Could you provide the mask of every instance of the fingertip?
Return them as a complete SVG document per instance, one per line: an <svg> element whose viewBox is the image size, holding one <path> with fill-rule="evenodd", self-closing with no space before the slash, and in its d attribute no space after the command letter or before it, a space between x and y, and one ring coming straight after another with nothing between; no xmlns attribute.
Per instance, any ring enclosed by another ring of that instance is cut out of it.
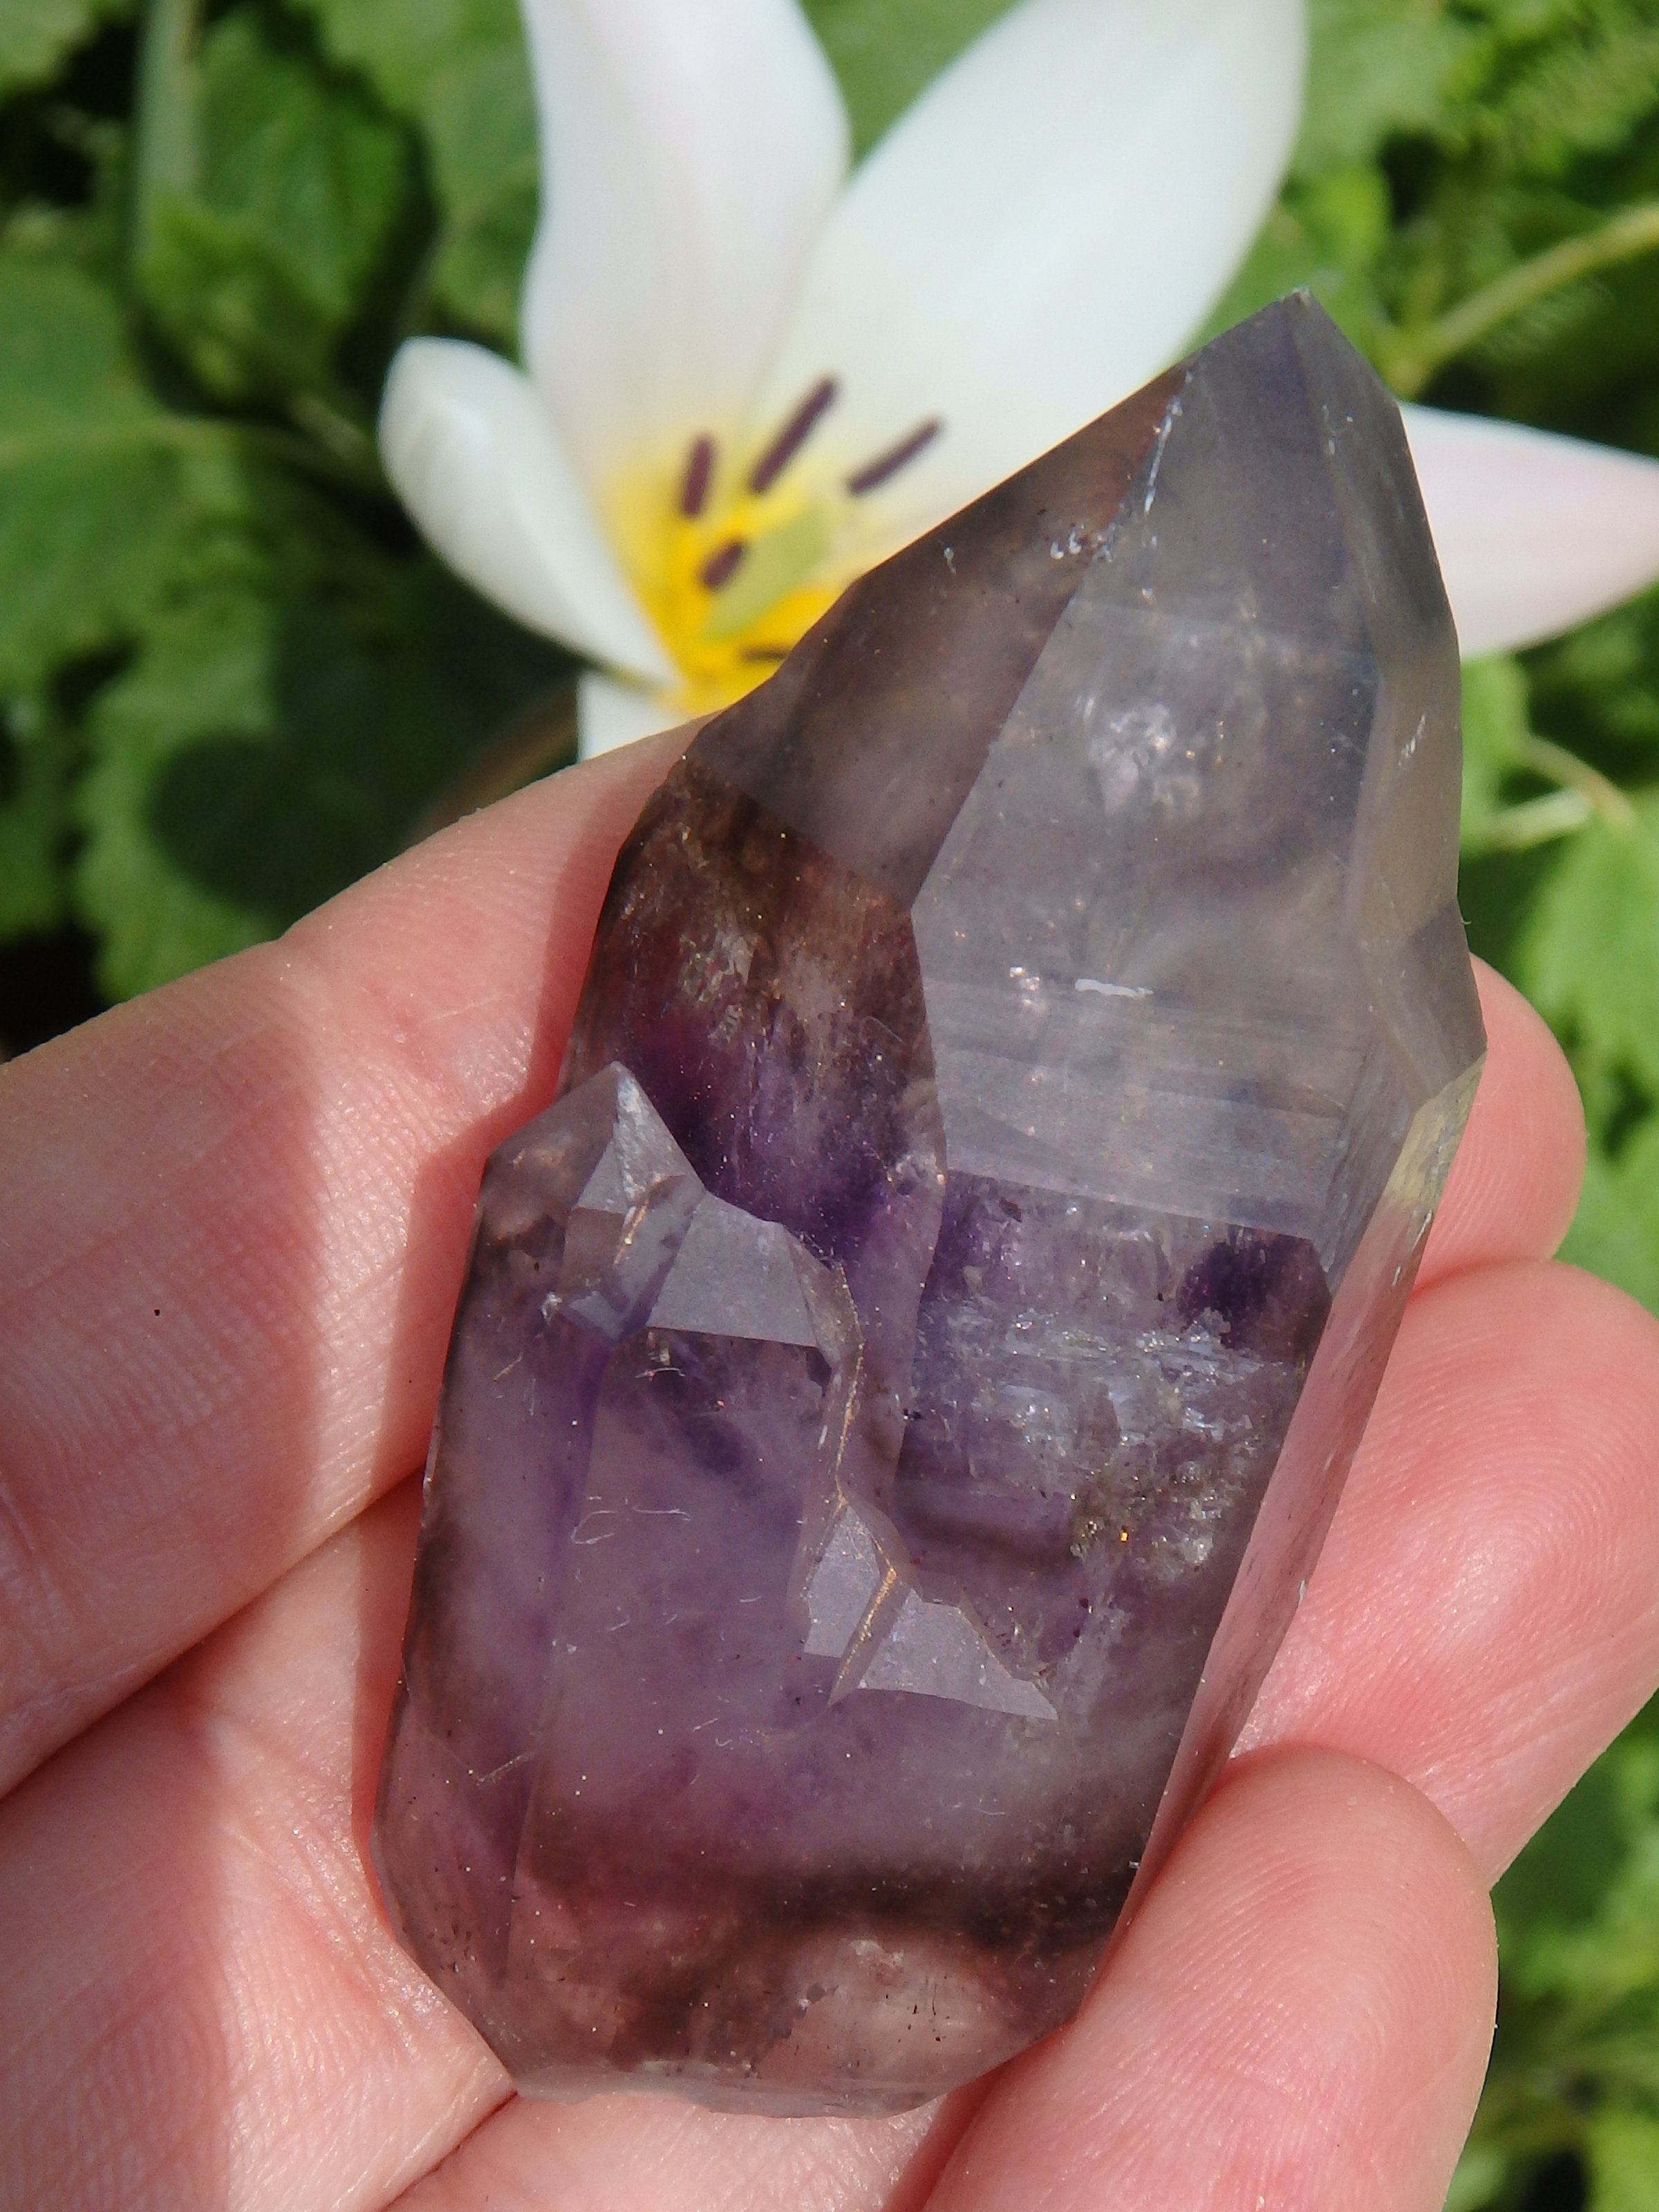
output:
<svg viewBox="0 0 1659 2212"><path fill-rule="evenodd" d="M1297 1748L1239 1761L1180 1842L1075 2026L1006 2076L971 2128L933 2201L937 2212L1012 2212L1029 2203L1034 2159L1044 2160L1046 2212L1125 2203L1142 2212L1213 2212L1255 2203L1338 2204L1364 2212L1437 2212L1480 2090L1495 2005L1496 1955L1490 1903L1470 1855L1439 1813L1405 1782L1363 1759Z"/></svg>
<svg viewBox="0 0 1659 2212"><path fill-rule="evenodd" d="M1391 2037L1419 2038L1419 2054L1431 2066L1465 2056L1473 2034L1483 2069L1496 1990L1496 1943L1488 1890L1473 1855L1444 1815L1419 1789L1376 1761L1343 1751L1295 1744L1237 1758L1195 1820L1123 1941L1116 1971L1145 1998L1158 1990L1171 1947L1190 1943L1199 1929L1207 1963L1186 2032L1220 2049L1239 2046L1250 2016L1295 2018L1303 2033L1275 2058L1276 2072L1315 2095L1340 2037L1364 2021L1362 2064L1376 2069L1372 2087L1396 2094L1401 2086ZM1437 2059L1419 2040L1440 2036Z"/></svg>
<svg viewBox="0 0 1659 2212"><path fill-rule="evenodd" d="M1611 1285L1559 1262L1525 1261L1451 1276L1412 1303L1321 1561L1250 1717L1249 1743L1315 1743L1380 1762L1430 1796L1467 1841L1488 1880L1495 1875L1604 1744L1650 1693L1659 1663L1659 1322Z"/></svg>
<svg viewBox="0 0 1659 2212"><path fill-rule="evenodd" d="M548 1102L617 845L689 734L683 729L554 777L431 838L341 894L286 933L108 1012L5 1067L0 1183L0 1420L9 1448L0 1522L0 1577L18 1602L0 1609L0 1782L13 1780L252 1597L422 1459L484 1158L495 1142Z"/></svg>
<svg viewBox="0 0 1659 2212"><path fill-rule="evenodd" d="M1484 962L1475 962L1475 973L1488 1039L1487 1057L1470 1117L1422 1263L1419 1285L1492 1261L1547 1257L1557 1249L1574 1214L1584 1170L1585 1133L1582 1102L1565 1055L1546 1024L1517 989Z"/></svg>
<svg viewBox="0 0 1659 2212"><path fill-rule="evenodd" d="M1309 1911L1313 1926L1325 1915L1358 1936L1368 1929L1379 1936L1388 1967L1433 1982L1444 1969L1460 1984L1471 1975L1496 1997L1496 1941L1488 1887L1475 1858L1448 1819L1422 1791L1392 1770L1363 1755L1302 1744L1272 1747L1233 1760L1188 1835L1197 1878L1214 1881L1226 1865L1244 1867L1249 1883L1237 1939L1243 1948L1259 1942L1261 1925L1285 1901ZM1395 1908L1414 1898L1420 1910L1401 1914Z"/></svg>

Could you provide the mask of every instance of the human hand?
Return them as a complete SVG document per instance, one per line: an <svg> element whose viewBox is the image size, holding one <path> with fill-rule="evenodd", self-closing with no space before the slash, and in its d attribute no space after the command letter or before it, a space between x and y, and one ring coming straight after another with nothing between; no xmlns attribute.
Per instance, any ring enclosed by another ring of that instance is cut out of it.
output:
<svg viewBox="0 0 1659 2212"><path fill-rule="evenodd" d="M0 2208L291 2212L406 2202L423 2212L1073 2212L1108 2205L1134 2212L1437 2212L1478 2092L1491 2026L1494 1965L1485 1886L1659 1676L1659 1327L1607 1285L1545 1261L1571 1215L1583 1153L1576 1096L1548 1034L1507 985L1482 978L1492 1057L1371 1426L1317 1572L1229 1775L1179 1845L1073 2029L944 2104L892 2120L775 2122L621 2096L563 2107L514 2101L500 2065L391 1938L366 1862L367 1832L407 1595L421 1462L484 1153L549 1097L613 851L673 748L659 740L544 784L428 842L266 945L114 1012L0 1073Z"/></svg>

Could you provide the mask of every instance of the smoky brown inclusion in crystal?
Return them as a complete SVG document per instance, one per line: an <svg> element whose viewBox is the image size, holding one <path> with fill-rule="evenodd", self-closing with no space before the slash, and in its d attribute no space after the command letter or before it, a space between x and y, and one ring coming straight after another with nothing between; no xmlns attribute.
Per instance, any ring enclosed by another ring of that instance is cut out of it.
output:
<svg viewBox="0 0 1659 2212"><path fill-rule="evenodd" d="M1238 327L855 584L766 684L705 727L645 811L616 863L556 1101L490 1159L428 1468L413 1605L374 1831L381 1884L406 1945L532 2093L658 2087L729 2107L781 2113L894 2111L981 2073L1073 2016L1121 1909L1225 1756L1310 1571L1370 1407L1472 1091L1483 1040L1455 890L1460 695L1453 630L1395 404L1316 307L1297 295Z"/></svg>

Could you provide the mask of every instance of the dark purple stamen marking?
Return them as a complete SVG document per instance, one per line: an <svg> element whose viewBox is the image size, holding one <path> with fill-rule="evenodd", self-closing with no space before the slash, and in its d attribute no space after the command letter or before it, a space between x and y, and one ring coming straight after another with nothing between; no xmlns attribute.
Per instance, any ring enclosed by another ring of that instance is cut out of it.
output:
<svg viewBox="0 0 1659 2212"><path fill-rule="evenodd" d="M754 464L749 475L749 489L757 494L763 494L773 484L810 435L816 424L837 396L838 386L834 377L824 376L811 389Z"/></svg>
<svg viewBox="0 0 1659 2212"><path fill-rule="evenodd" d="M683 516L694 519L702 512L711 484L715 459L715 442L708 434L697 435L690 447L679 496L679 509Z"/></svg>
<svg viewBox="0 0 1659 2212"><path fill-rule="evenodd" d="M922 452L943 429L942 421L935 416L922 422L896 445L869 462L846 480L846 489L854 496L864 495L887 481Z"/></svg>
<svg viewBox="0 0 1659 2212"><path fill-rule="evenodd" d="M732 538L723 543L707 557L699 572L699 580L705 589L711 592L718 592L732 578L741 563L747 551L746 543L743 539Z"/></svg>

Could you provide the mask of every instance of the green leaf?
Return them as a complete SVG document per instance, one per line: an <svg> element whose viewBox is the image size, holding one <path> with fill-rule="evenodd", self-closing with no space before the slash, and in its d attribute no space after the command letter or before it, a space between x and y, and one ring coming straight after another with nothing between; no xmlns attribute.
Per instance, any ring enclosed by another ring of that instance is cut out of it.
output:
<svg viewBox="0 0 1659 2212"><path fill-rule="evenodd" d="M1618 2049L1633 2031L1646 2047L1633 2056L1636 2070L1659 2081L1659 1718L1650 1706L1601 1755L1501 1879L1493 1895L1505 1984L1512 1996L1534 2002L1549 1997L1572 2001L1581 2020L1596 2019L1604 2039L1604 2058L1630 2068L1632 2056Z"/></svg>
<svg viewBox="0 0 1659 2212"><path fill-rule="evenodd" d="M157 410L137 377L126 353L119 308L113 297L85 275L0 248L0 456L14 462L23 452L93 424L115 434L155 421Z"/></svg>
<svg viewBox="0 0 1659 2212"><path fill-rule="evenodd" d="M251 14L234 13L222 19L203 44L198 104L200 151L195 191L161 190L153 196L140 266L144 295L159 323L201 380L220 397L236 401L325 385L336 343L359 310L365 285L392 238L409 185L404 144L398 130L351 88L330 81L302 57L272 46Z"/></svg>
<svg viewBox="0 0 1659 2212"><path fill-rule="evenodd" d="M0 0L0 98L50 79L64 58L106 21L130 15L134 0Z"/></svg>
<svg viewBox="0 0 1659 2212"><path fill-rule="evenodd" d="M482 52L512 51L523 57L523 34L515 0L422 0L417 8L404 0L299 0L318 23L326 49L337 61L361 70L388 106L416 120L425 115L433 87L448 70Z"/></svg>
<svg viewBox="0 0 1659 2212"><path fill-rule="evenodd" d="M1649 2113L1608 2106L1592 2114L1585 2130L1584 2148L1591 2188L1585 2212L1659 2212L1659 2118Z"/></svg>
<svg viewBox="0 0 1659 2212"><path fill-rule="evenodd" d="M1639 0L1472 0L1449 8L1443 0L1312 0L1310 86L1297 167L1305 173L1370 156L1391 138L1422 137L1459 152L1477 149L1495 157L1504 169L1553 176L1577 155L1601 153L1620 144L1659 99L1659 26Z"/></svg>
<svg viewBox="0 0 1659 2212"><path fill-rule="evenodd" d="M1477 2146L1507 2158L1513 2169L1497 2200L1508 2208L1530 2201L1522 2186L1541 2154L1589 2148L1586 2119L1607 2111L1659 2112L1659 1700L1640 1712L1585 1775L1499 1881L1494 1893L1503 1989L1491 2071L1473 2136Z"/></svg>
<svg viewBox="0 0 1659 2212"><path fill-rule="evenodd" d="M76 873L78 908L103 939L102 983L114 995L130 994L272 933L391 854L422 806L494 729L570 665L563 655L507 623L422 556L362 579L367 588L354 608L312 599L267 599L251 592L201 597L155 629L131 671L104 691L92 719L93 763L78 801L86 842Z"/></svg>
<svg viewBox="0 0 1659 2212"><path fill-rule="evenodd" d="M430 152L433 179L441 204L453 217L497 199L507 185L535 186L538 176L537 123L523 42L515 33L509 43L471 47L435 73L425 88L419 112Z"/></svg>
<svg viewBox="0 0 1659 2212"><path fill-rule="evenodd" d="M59 659L96 650L142 627L164 593L189 521L184 487L191 428L158 408L142 386L127 355L118 302L85 274L0 250L0 692L30 687Z"/></svg>
<svg viewBox="0 0 1659 2212"><path fill-rule="evenodd" d="M1625 1808L1614 1760L1604 1759L1592 1765L1505 1873L1494 1895L1504 1972L1513 1987L1530 1994L1560 1984L1563 1941L1597 1933L1601 1908L1614 1879L1625 1867L1628 1846ZM1568 1979L1583 1981L1582 1965L1568 1972Z"/></svg>
<svg viewBox="0 0 1659 2212"><path fill-rule="evenodd" d="M1464 773L1461 836L1463 851L1473 854L1488 848L1493 823L1500 811L1503 785L1522 765L1526 740L1532 735L1528 678L1514 656L1495 656L1465 664L1462 673L1462 719Z"/></svg>
<svg viewBox="0 0 1659 2212"><path fill-rule="evenodd" d="M1497 2199L1508 2174L1509 2161L1503 2153L1488 2144L1471 2144L1467 2148L1455 2171L1444 2204L1443 2212L1481 2212Z"/></svg>
<svg viewBox="0 0 1659 2212"><path fill-rule="evenodd" d="M64 858L68 844L68 755L59 731L38 713L29 716L15 710L0 726L0 940L54 928L63 918L65 891Z"/></svg>
<svg viewBox="0 0 1659 2212"><path fill-rule="evenodd" d="M1651 591L1531 657L1533 684L1540 716L1561 725L1567 740L1581 751L1599 746L1620 749L1637 772L1651 776L1659 772L1659 591Z"/></svg>
<svg viewBox="0 0 1659 2212"><path fill-rule="evenodd" d="M1570 18L1553 24L1553 37L1538 42L1522 59L1503 71L1471 125L1476 135L1493 144L1508 164L1542 175L1558 174L1577 156L1606 152L1619 146L1659 100L1659 24L1631 9L1574 9Z"/></svg>
<svg viewBox="0 0 1659 2212"><path fill-rule="evenodd" d="M1442 124L1449 107L1465 94L1482 49L1474 27L1458 20L1437 0L1312 0L1310 82L1295 167L1304 174L1365 161L1392 136L1430 131Z"/></svg>
<svg viewBox="0 0 1659 2212"><path fill-rule="evenodd" d="M519 300L538 214L538 186L533 161L503 178L497 191L471 204L446 223L434 246L427 276L431 300L459 322L468 326L509 354L516 350L519 331Z"/></svg>
<svg viewBox="0 0 1659 2212"><path fill-rule="evenodd" d="M416 11L403 0L302 0L318 21L328 52L341 63L362 70L386 105L419 126L427 143L434 190L447 216L463 217L498 199L507 186L535 185L537 170L536 119L521 21L512 0L428 0Z"/></svg>
<svg viewBox="0 0 1659 2212"><path fill-rule="evenodd" d="M336 323L345 319L397 215L404 185L402 144L397 133L351 90L325 80L299 56L276 51L260 35L254 17L236 13L222 20L204 42L202 74L202 200L216 216L238 227L288 269L295 283Z"/></svg>
<svg viewBox="0 0 1659 2212"><path fill-rule="evenodd" d="M805 12L825 50L846 99L856 154L865 152L944 67L1006 9L1010 0L805 0Z"/></svg>
<svg viewBox="0 0 1659 2212"><path fill-rule="evenodd" d="M430 184L442 218L425 273L425 297L412 303L417 320L432 307L509 349L516 341L518 299L538 212L538 172L534 107L521 23L512 0L434 0L412 11L404 0L302 0L316 20L330 56L362 73L387 106L415 124L425 146Z"/></svg>
<svg viewBox="0 0 1659 2212"><path fill-rule="evenodd" d="M100 983L113 998L137 992L270 934L281 919L258 882L232 892L194 879L173 865L150 823L152 793L169 766L193 745L215 746L232 775L222 781L221 805L248 804L272 717L271 680L276 627L271 611L252 602L203 602L157 629L131 672L106 690L93 717L94 761L78 796L86 843L76 872L79 912L101 938ZM222 825L204 817L198 832L210 842ZM239 768L246 772L241 793L222 788ZM286 826L280 810L270 825L280 847Z"/></svg>
<svg viewBox="0 0 1659 2212"><path fill-rule="evenodd" d="M1545 1016L1570 1038L1594 1115L1599 1087L1630 1079L1659 1097L1659 801L1651 798L1641 801L1629 826L1594 820L1567 845L1545 886L1517 951L1518 980Z"/></svg>
<svg viewBox="0 0 1659 2212"><path fill-rule="evenodd" d="M519 296L538 211L538 168L534 111L522 41L516 34L509 45L480 46L462 53L428 81L420 114L434 184L445 218L433 252L429 281L433 295L452 315L510 349L516 343Z"/></svg>
<svg viewBox="0 0 1659 2212"><path fill-rule="evenodd" d="M1609 1158L1599 1146L1591 1146L1583 1195L1561 1255L1617 1285L1659 1314L1659 1117L1648 1116L1624 1137L1616 1156Z"/></svg>
<svg viewBox="0 0 1659 2212"><path fill-rule="evenodd" d="M241 404L314 387L325 380L337 330L332 319L294 279L289 268L243 227L226 222L195 201L169 195L158 202L142 266L143 287L157 322L201 383L218 398Z"/></svg>

